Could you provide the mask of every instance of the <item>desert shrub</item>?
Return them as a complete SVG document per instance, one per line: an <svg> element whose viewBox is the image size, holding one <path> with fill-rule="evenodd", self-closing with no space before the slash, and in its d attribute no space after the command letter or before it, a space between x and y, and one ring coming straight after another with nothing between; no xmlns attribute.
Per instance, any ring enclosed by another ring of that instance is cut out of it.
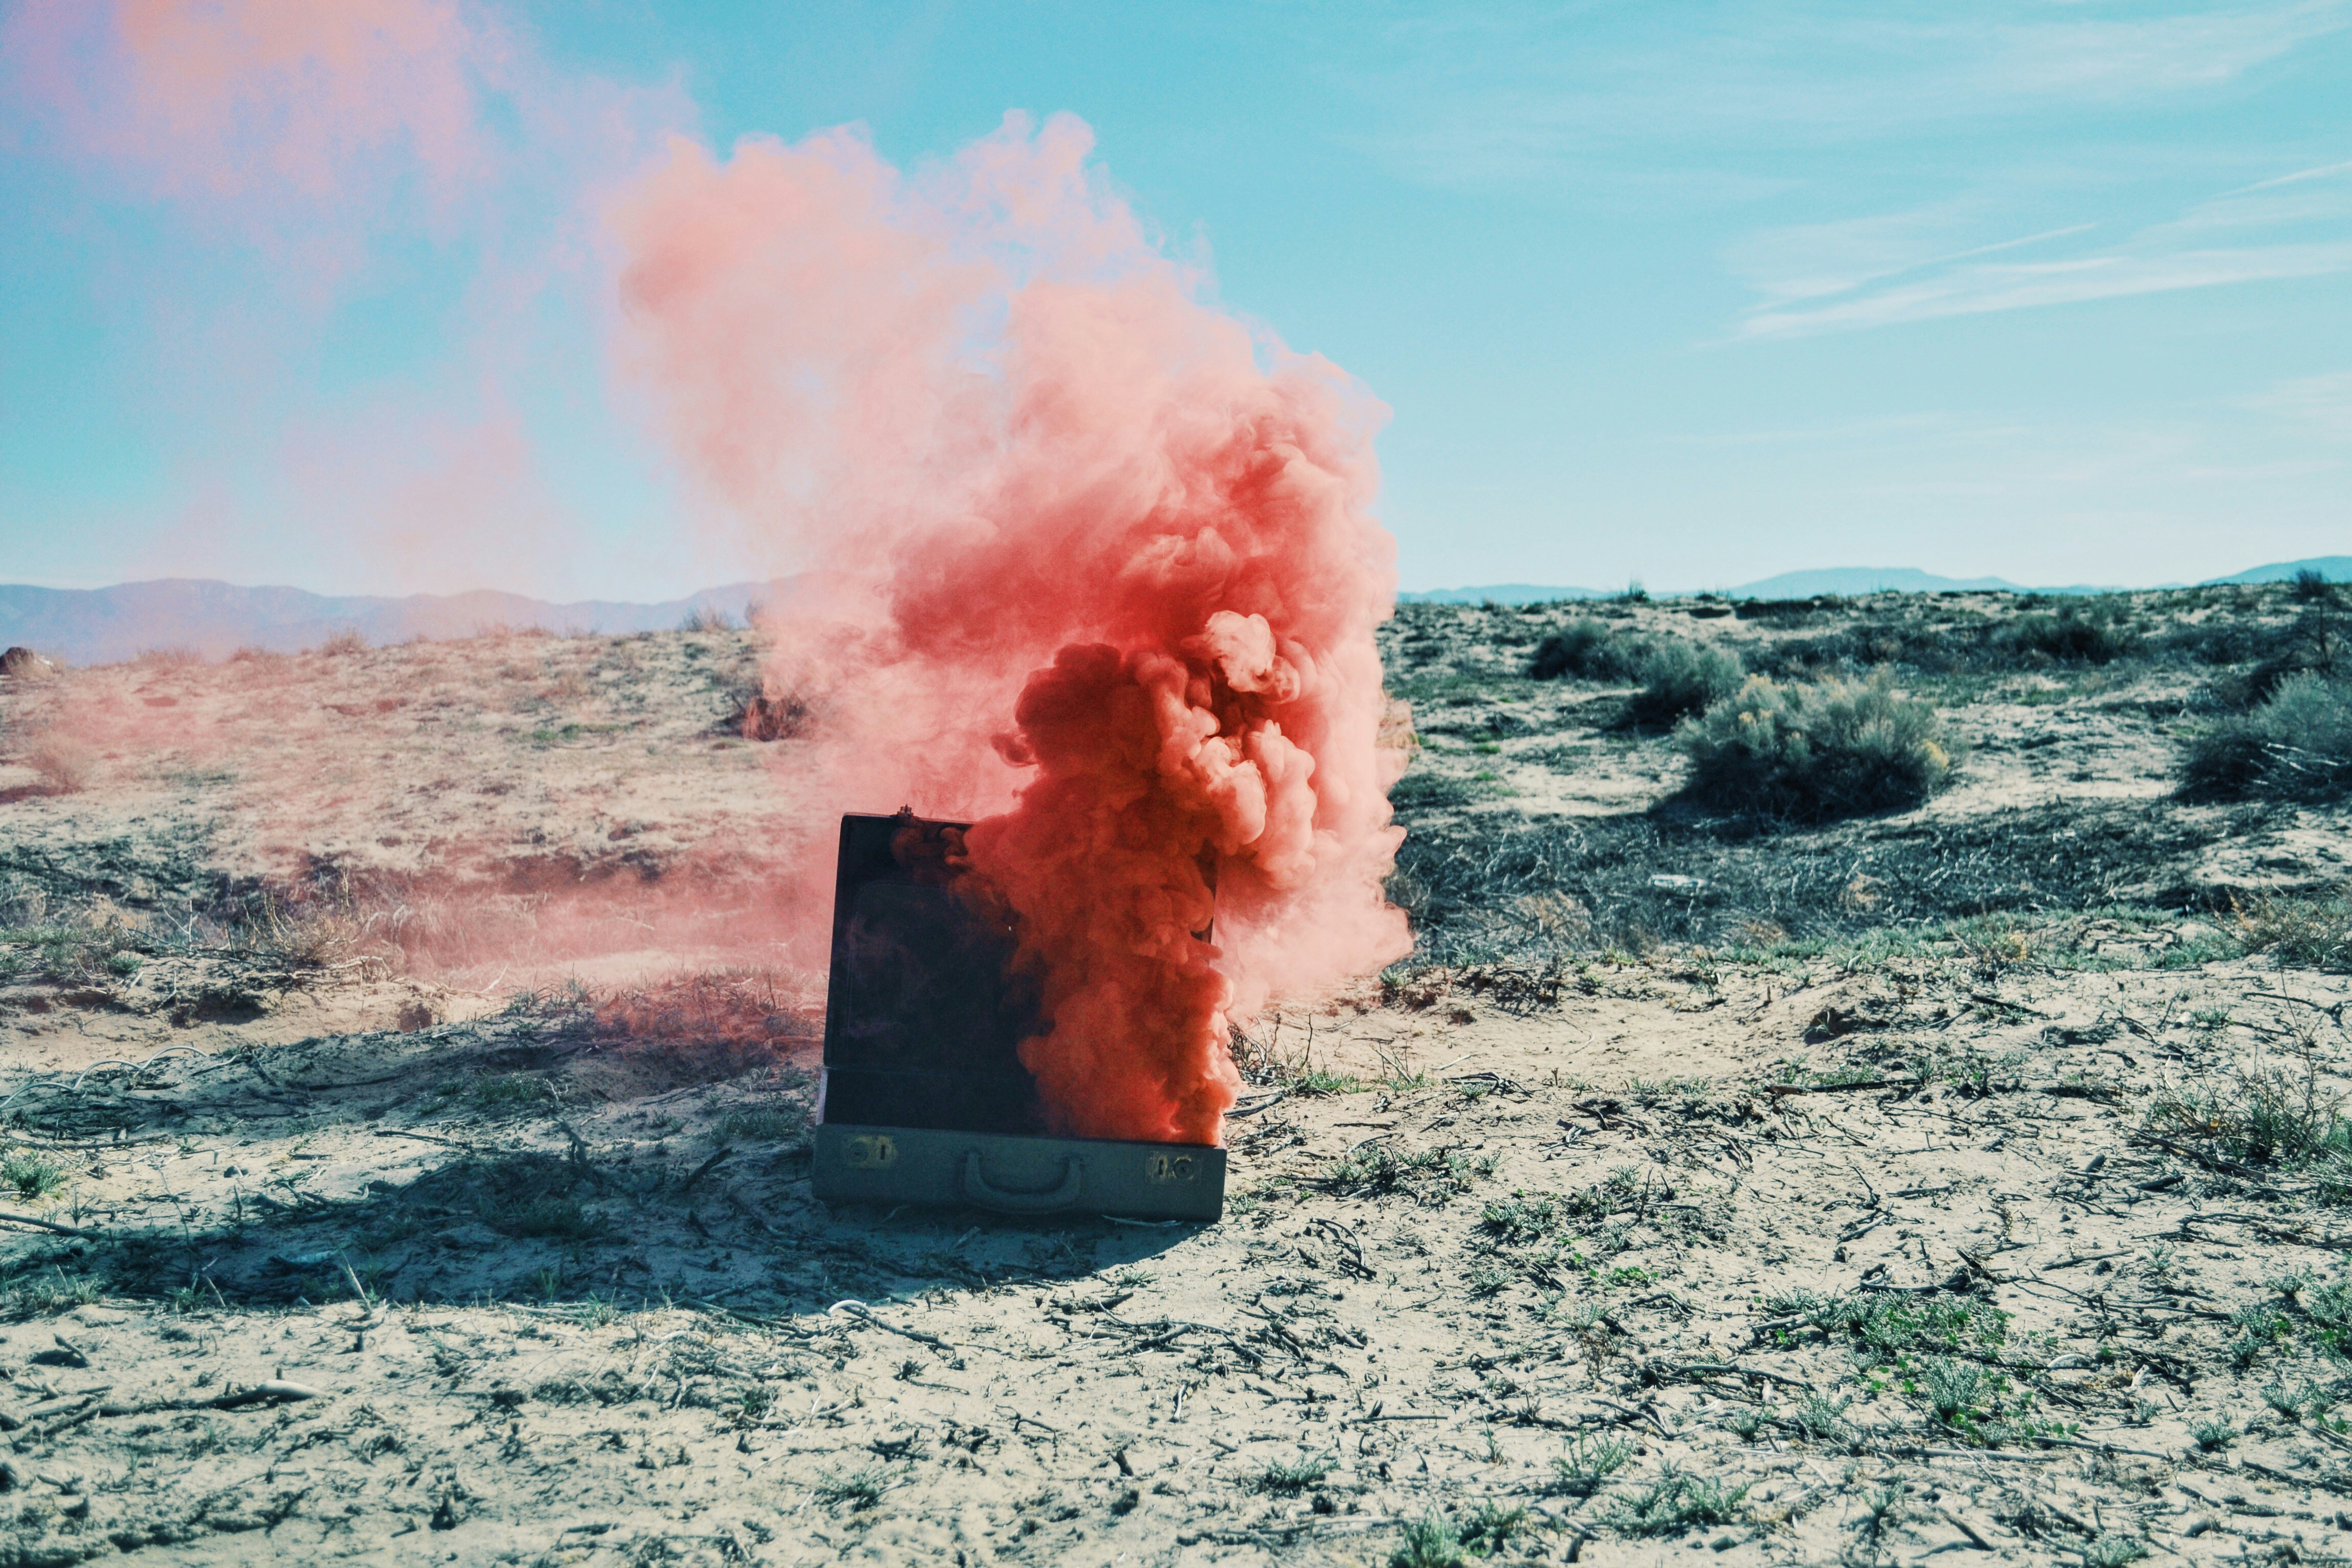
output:
<svg viewBox="0 0 2352 1568"><path fill-rule="evenodd" d="M1837 595L1818 595L1803 599L1759 600L1751 599L1740 601L1734 606L1738 618L1775 620L1802 619L1815 615L1839 612L1846 607L1846 600Z"/></svg>
<svg viewBox="0 0 2352 1568"><path fill-rule="evenodd" d="M693 634L709 634L731 630L731 623L724 611L708 607L699 607L690 611L681 620L678 630Z"/></svg>
<svg viewBox="0 0 2352 1568"><path fill-rule="evenodd" d="M1693 765L1689 794L1721 807L1813 820L1916 805L1947 784L1952 772L1952 747L1933 705L1898 695L1884 672L1866 682L1778 683L1752 677L1732 699L1678 726L1676 739Z"/></svg>
<svg viewBox="0 0 2352 1568"><path fill-rule="evenodd" d="M1474 804L1478 793L1467 781L1428 772L1410 773L1391 787L1390 796L1392 805L1401 810L1440 810L1459 808Z"/></svg>
<svg viewBox="0 0 2352 1568"><path fill-rule="evenodd" d="M2306 567L2297 571L2289 583L2290 595L2296 600L2305 602L2335 602L2336 587L2323 573Z"/></svg>
<svg viewBox="0 0 2352 1568"><path fill-rule="evenodd" d="M2011 655L2042 658L2063 663L2106 664L2137 650L2140 639L2117 616L2097 608L2066 604L2056 612L2022 614L1993 633L1993 647Z"/></svg>
<svg viewBox="0 0 2352 1568"><path fill-rule="evenodd" d="M1643 689L1629 702L1626 718L1635 725L1664 728L1687 716L1702 713L1738 689L1746 673L1737 655L1720 648L1671 641L1654 646L1642 663Z"/></svg>
<svg viewBox="0 0 2352 1568"><path fill-rule="evenodd" d="M45 790L52 794L73 794L88 787L95 773L95 759L87 748L66 737L51 737L39 743L26 756L25 763L41 777Z"/></svg>
<svg viewBox="0 0 2352 1568"><path fill-rule="evenodd" d="M2338 679L2352 678L2352 626L2341 616L2307 611L2282 634L2276 635L2253 668L2239 680L2217 682L2217 695L2236 707L2252 707L2273 697L2286 681L2297 675L2311 674Z"/></svg>
<svg viewBox="0 0 2352 1568"><path fill-rule="evenodd" d="M2325 899L2267 898L2239 912L2237 935L2249 952L2270 952L2282 964L2340 972L2352 971L2352 894L2340 892Z"/></svg>
<svg viewBox="0 0 2352 1568"><path fill-rule="evenodd" d="M1528 674L1536 679L1554 679L1565 677L1594 681L1622 681L1637 678L1647 647L1643 641L1587 616L1545 636L1537 645L1528 667Z"/></svg>
<svg viewBox="0 0 2352 1568"><path fill-rule="evenodd" d="M1948 624L1882 618L1864 621L1820 636L1782 638L1753 649L1748 661L1751 669L1780 679L1804 679L1821 670L1865 669L1881 665L1899 665L1924 671L1948 672L1967 663L1975 645Z"/></svg>
<svg viewBox="0 0 2352 1568"><path fill-rule="evenodd" d="M365 652L369 645L364 636L355 628L346 628L333 634L320 645L321 654L339 657Z"/></svg>
<svg viewBox="0 0 2352 1568"><path fill-rule="evenodd" d="M2352 682L2308 671L2287 677L2266 699L2246 713L2229 716L2190 739L2181 763L2183 788L2191 796L2213 798L2266 797L2297 799L2328 798L2352 789Z"/></svg>

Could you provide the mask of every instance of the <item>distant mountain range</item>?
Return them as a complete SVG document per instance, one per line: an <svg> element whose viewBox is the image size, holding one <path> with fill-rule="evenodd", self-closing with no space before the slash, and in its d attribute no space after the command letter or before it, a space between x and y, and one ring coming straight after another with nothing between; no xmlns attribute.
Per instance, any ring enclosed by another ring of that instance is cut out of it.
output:
<svg viewBox="0 0 2352 1568"><path fill-rule="evenodd" d="M559 604L492 591L399 597L323 595L287 587L246 587L211 580L167 579L88 591L0 584L0 647L22 645L80 666L121 661L152 648L185 648L213 659L246 647L289 652L315 646L340 633L356 631L373 644L465 637L497 626L618 633L674 628L692 616L719 616L738 623L754 605L787 603L795 592L796 579L731 584L655 604L594 601Z"/></svg>
<svg viewBox="0 0 2352 1568"><path fill-rule="evenodd" d="M1853 595L1878 592L2000 592L2085 595L2119 591L2115 586L2084 584L2031 587L1997 577L1958 579L1939 576L1912 568L1846 567L1792 572L1713 592L1727 598L1801 598L1821 595ZM1399 594L1400 602L1440 604L1519 604L1612 597L1622 591L1583 587L1507 584ZM2263 565L2210 582L2216 584L2253 584L2290 580L2301 571L2314 571L2334 582L2352 582L2352 556L2329 556ZM1657 594L1662 597L1685 596L1699 590L1676 590ZM2177 588L2179 583L2150 585Z"/></svg>
<svg viewBox="0 0 2352 1568"><path fill-rule="evenodd" d="M288 652L315 646L340 633L355 631L372 643L462 637L499 626L565 631L625 633L677 627L693 616L717 616L740 623L755 605L788 605L802 588L802 579L728 584L679 599L650 604L603 601L556 603L491 591L398 597L323 595L287 587L245 587L210 580L167 579L86 591L0 584L0 647L23 645L78 665L115 663L152 648L184 648L215 659L247 646ZM2030 590L2000 578L1952 579L1908 568L1837 568L1789 573L1717 592L1730 598L1792 598L1877 592L1994 591L2090 594L2112 590L2083 585ZM1507 584L1399 595L1406 603L1515 604L1611 597L1616 590ZM2352 556L2330 556L2258 566L2212 583L2252 584L2284 581L2308 570L2337 582L2352 582Z"/></svg>
<svg viewBox="0 0 2352 1568"><path fill-rule="evenodd" d="M2287 581L2306 571L2315 573L2332 583L2352 582L2352 556L2338 555L2315 558L2257 567L2231 576L2210 580L2214 584L2256 584Z"/></svg>

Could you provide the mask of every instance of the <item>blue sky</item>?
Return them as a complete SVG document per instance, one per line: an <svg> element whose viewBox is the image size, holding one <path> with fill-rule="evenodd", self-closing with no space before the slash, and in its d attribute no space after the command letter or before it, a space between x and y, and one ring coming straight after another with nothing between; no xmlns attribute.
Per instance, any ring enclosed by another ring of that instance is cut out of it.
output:
<svg viewBox="0 0 2352 1568"><path fill-rule="evenodd" d="M1381 505L1409 589L1501 581L1701 587L1818 564L1895 564L2050 584L2197 579L2267 561L2352 551L2352 0L2202 7L2097 4L1439 6L763 5L609 2L488 7L507 52L484 110L498 171L455 196L387 152L368 181L311 201L258 177L232 203L88 151L55 114L1 112L0 340L0 579L82 584L173 574L354 592L497 586L561 596L656 597L793 563L743 556L682 521L689 507L601 347L611 305L587 199L672 125L713 142L863 121L886 157L913 165L987 133L1009 108L1073 111L1095 127L1099 162L1173 248L1204 258L1223 304L1346 367L1390 405ZM608 146L577 130L627 118Z"/></svg>

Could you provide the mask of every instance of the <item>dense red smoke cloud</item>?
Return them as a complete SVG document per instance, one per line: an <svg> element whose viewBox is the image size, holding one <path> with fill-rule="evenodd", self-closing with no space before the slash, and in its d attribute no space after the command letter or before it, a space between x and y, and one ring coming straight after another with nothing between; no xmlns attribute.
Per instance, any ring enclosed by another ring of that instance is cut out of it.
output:
<svg viewBox="0 0 2352 1568"><path fill-rule="evenodd" d="M1372 630L1393 603L1392 542L1370 514L1378 405L1327 361L1295 353L1204 300L1202 279L1162 255L1090 162L1091 132L1066 115L1036 130L1014 115L999 131L938 166L902 174L853 132L741 142L725 162L684 141L614 205L624 252L625 362L646 384L685 467L744 530L792 540L824 564L819 608L774 622L770 689L812 710L820 806L984 817L969 837L974 868L1020 918L1023 959L1042 979L1049 1024L1023 1051L1066 1131L1087 1135L1210 1142L1236 1088L1225 1031L1275 993L1310 994L1402 955L1410 938L1381 887L1400 837L1384 798L1403 761L1378 742L1383 695Z"/></svg>

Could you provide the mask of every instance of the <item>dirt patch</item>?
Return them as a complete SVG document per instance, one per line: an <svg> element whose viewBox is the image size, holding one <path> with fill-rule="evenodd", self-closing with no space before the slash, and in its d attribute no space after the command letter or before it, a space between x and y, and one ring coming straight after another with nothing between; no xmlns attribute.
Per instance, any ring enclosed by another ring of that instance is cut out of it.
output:
<svg viewBox="0 0 2352 1568"><path fill-rule="evenodd" d="M1419 900L1422 953L1345 995L1285 1003L1233 1041L1250 1089L1229 1130L1232 1201L1216 1226L1013 1222L961 1212L822 1207L806 1184L821 986L803 967L703 961L650 942L613 975L425 978L368 925L368 901L303 906L314 862L267 854L250 774L181 786L128 749L85 792L9 803L11 922L0 942L0 1431L5 1560L1352 1563L1922 1561L2322 1560L2352 1552L2349 1055L2338 817L2312 805L2177 802L2168 736L2207 675L2170 663L2161 625L2103 664L1958 673L1937 697L1979 742L1960 786L1908 813L1797 830L1681 810L1671 740L1614 728L1611 694L1517 675L1541 616L1475 609L1401 618L1391 656L1422 733L1400 893ZM493 778L536 790L533 824L421 797L392 837L471 847L483 888L528 905L551 857L649 838L658 883L778 809L764 771L708 748L736 697L708 675L668 637L378 650L319 743L334 768L399 750L432 668L530 667L445 710ZM615 841L611 806L545 786L574 763L500 708L526 682L630 711L615 647L667 696L598 764L669 814ZM1625 605L1628 620L1767 641L1832 637L1853 610L1814 606L1757 617ZM406 841L366 855L328 816L312 845L351 879L416 875ZM145 672L199 711L227 665Z"/></svg>

